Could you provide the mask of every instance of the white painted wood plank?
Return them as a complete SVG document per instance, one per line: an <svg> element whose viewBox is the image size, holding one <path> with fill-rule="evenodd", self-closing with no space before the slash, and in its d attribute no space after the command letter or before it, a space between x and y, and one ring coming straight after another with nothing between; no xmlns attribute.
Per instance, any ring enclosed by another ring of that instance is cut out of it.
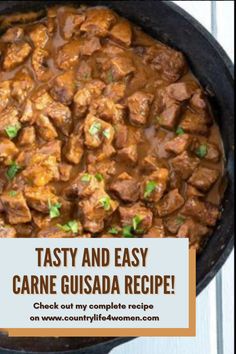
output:
<svg viewBox="0 0 236 354"><path fill-rule="evenodd" d="M210 31L211 31L211 1L172 1L175 3L179 6L183 8L185 10L201 23L204 27Z"/></svg>
<svg viewBox="0 0 236 354"><path fill-rule="evenodd" d="M216 3L217 15L217 37L218 41L222 44L224 48L232 60L234 61L234 6L234 1L217 1Z"/></svg>
<svg viewBox="0 0 236 354"><path fill-rule="evenodd" d="M197 300L197 336L193 337L173 338L175 337L142 338L142 337L128 343L126 343L112 350L109 354L200 354L216 354L216 340L215 301L215 296L211 297L215 292L215 282L213 281L207 289L207 290L200 294ZM212 310L213 316L209 315Z"/></svg>
<svg viewBox="0 0 236 354"><path fill-rule="evenodd" d="M234 251L230 256L222 270L222 290L223 288L222 296L223 328L223 345L224 351L222 352L229 354L233 354L234 350Z"/></svg>
<svg viewBox="0 0 236 354"><path fill-rule="evenodd" d="M219 326L219 329L223 331L221 333L218 329L218 347L223 353L232 354L234 353L234 285L234 252L233 252L222 269L220 274L217 277L217 282L221 283L221 288L217 292L217 296L219 304L217 310L217 314ZM230 57L234 61L234 1L216 1L216 37Z"/></svg>

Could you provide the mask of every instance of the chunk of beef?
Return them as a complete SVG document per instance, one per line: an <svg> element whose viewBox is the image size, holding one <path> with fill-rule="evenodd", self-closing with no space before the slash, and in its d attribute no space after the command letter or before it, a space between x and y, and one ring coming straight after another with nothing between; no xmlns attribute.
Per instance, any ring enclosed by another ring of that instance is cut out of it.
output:
<svg viewBox="0 0 236 354"><path fill-rule="evenodd" d="M30 54L32 49L30 45L26 42L16 42L18 43L13 43L8 45L3 61L3 68L5 71L9 71L14 69L16 67L24 62Z"/></svg>
<svg viewBox="0 0 236 354"><path fill-rule="evenodd" d="M29 181L36 186L41 187L39 186L44 186L53 180L58 180L59 178L58 164L55 156L51 155L48 156L40 153L37 153L32 156L25 170L23 170L22 175Z"/></svg>
<svg viewBox="0 0 236 354"><path fill-rule="evenodd" d="M18 41L22 39L23 38L24 32L23 28L15 26L16 27L10 27L1 37L1 41L5 43L13 43Z"/></svg>
<svg viewBox="0 0 236 354"><path fill-rule="evenodd" d="M131 45L132 39L132 30L131 26L129 22L125 20L121 20L121 21L114 25L110 32L110 37L115 41L128 47Z"/></svg>
<svg viewBox="0 0 236 354"><path fill-rule="evenodd" d="M213 143L208 142L208 140L204 138L197 138L199 139L195 139L192 149L195 153L196 155L209 161L215 163L219 161L220 157L220 152L218 147ZM203 156L201 153L203 149Z"/></svg>
<svg viewBox="0 0 236 354"><path fill-rule="evenodd" d="M60 179L61 181L65 182L69 181L71 176L72 166L68 164L64 163L62 163L59 165Z"/></svg>
<svg viewBox="0 0 236 354"><path fill-rule="evenodd" d="M140 183L135 179L125 172L121 174L112 182L110 186L110 190L116 194L119 198L126 202L135 202L139 199L140 191Z"/></svg>
<svg viewBox="0 0 236 354"><path fill-rule="evenodd" d="M115 124L123 122L125 114L125 109L123 105L117 104L115 103L111 100L105 97L101 97L93 101L91 106L90 107L90 112L99 117L109 122L115 123Z"/></svg>
<svg viewBox="0 0 236 354"><path fill-rule="evenodd" d="M81 229L81 225L79 223L78 226L79 231L78 233L74 233L70 231L65 231L59 226L50 226L43 229L38 232L37 237L40 238L67 238L78 237L79 234Z"/></svg>
<svg viewBox="0 0 236 354"><path fill-rule="evenodd" d="M105 140L104 142L101 149L99 149L95 152L93 156L94 156L94 160L97 164L100 160L101 162L110 158L114 156L116 152L116 151L112 145L111 143L105 143ZM88 161L91 161L91 158L93 153L92 152L88 154Z"/></svg>
<svg viewBox="0 0 236 354"><path fill-rule="evenodd" d="M170 232L172 234L176 234L181 226L186 221L186 217L185 217L181 215L173 215L175 216L170 216L164 219L164 223L166 228L167 228L168 232Z"/></svg>
<svg viewBox="0 0 236 354"><path fill-rule="evenodd" d="M76 78L81 81L84 81L91 80L92 74L92 69L91 65L88 64L87 61L83 60L81 60L76 74Z"/></svg>
<svg viewBox="0 0 236 354"><path fill-rule="evenodd" d="M74 112L75 116L79 118L85 116L88 110L88 108L92 100L92 95L89 89L85 87L78 90L74 97Z"/></svg>
<svg viewBox="0 0 236 354"><path fill-rule="evenodd" d="M36 140L36 136L35 129L34 127L26 127L22 129L19 138L19 144L22 146L28 145L32 145L34 144Z"/></svg>
<svg viewBox="0 0 236 354"><path fill-rule="evenodd" d="M55 139L58 135L56 130L51 122L47 116L43 114L39 114L36 120L36 124L38 128L38 132L41 138L46 141L50 141Z"/></svg>
<svg viewBox="0 0 236 354"><path fill-rule="evenodd" d="M202 238L203 238L209 235L210 230L206 226L199 223L191 219L187 219L179 229L177 235L177 237L185 238L189 238L190 242L190 245L195 243L198 242L198 243L201 242Z"/></svg>
<svg viewBox="0 0 236 354"><path fill-rule="evenodd" d="M13 82L12 83L12 97L18 101L20 103L24 102L24 100L28 97L29 93L33 90L34 86L34 82L28 71L24 70L23 70L19 72L18 72L14 78Z"/></svg>
<svg viewBox="0 0 236 354"><path fill-rule="evenodd" d="M18 165L22 168L26 167L29 163L32 157L35 152L35 151L34 147L30 146L29 146L22 148L17 156L16 160L15 160Z"/></svg>
<svg viewBox="0 0 236 354"><path fill-rule="evenodd" d="M57 55L56 62L59 68L63 70L67 70L73 67L78 61L80 55L81 47L81 41L77 40L74 40L69 42L60 48L59 49Z"/></svg>
<svg viewBox="0 0 236 354"><path fill-rule="evenodd" d="M52 120L56 126L64 135L69 136L71 130L72 122L72 117L70 109L66 106L59 102L54 101L45 109L45 114L49 116Z"/></svg>
<svg viewBox="0 0 236 354"><path fill-rule="evenodd" d="M38 91L31 97L31 99L35 106L36 110L37 110L41 111L46 109L47 108L53 103L53 99L52 98L45 89L43 89Z"/></svg>
<svg viewBox="0 0 236 354"><path fill-rule="evenodd" d="M110 198L103 190L99 189L93 193L89 199L86 199L79 202L79 207L82 213L82 224L85 230L92 233L96 233L100 231L104 228L104 221L111 216L118 207L118 203Z"/></svg>
<svg viewBox="0 0 236 354"><path fill-rule="evenodd" d="M35 25L34 27L29 34L30 38L34 45L34 47L44 48L49 38L47 29L42 23Z"/></svg>
<svg viewBox="0 0 236 354"><path fill-rule="evenodd" d="M130 163L133 165L134 165L137 163L138 159L138 154L137 145L135 144L131 145L127 146L129 147L125 147L120 150L119 151L117 155L119 161L121 161L125 162Z"/></svg>
<svg viewBox="0 0 236 354"><path fill-rule="evenodd" d="M148 172L148 173L156 171L156 170L158 166L158 162L155 156L149 156L149 155L145 157L142 161L141 166L142 170L144 170L144 172Z"/></svg>
<svg viewBox="0 0 236 354"><path fill-rule="evenodd" d="M169 181L169 185L170 189L176 189L176 188L180 190L181 190L182 186L183 186L183 182L181 174L172 169L170 172Z"/></svg>
<svg viewBox="0 0 236 354"><path fill-rule="evenodd" d="M7 107L10 101L11 91L10 82L9 80L5 80L7 81L0 82L0 113Z"/></svg>
<svg viewBox="0 0 236 354"><path fill-rule="evenodd" d="M58 203L58 198L52 191L50 187L46 186L41 186L43 187L26 187L24 191L24 193L27 203L28 204L30 208L34 209L37 211L47 214L49 213L49 205L51 202L51 205Z"/></svg>
<svg viewBox="0 0 236 354"><path fill-rule="evenodd" d="M151 202L158 202L162 197L165 191L166 191L169 173L168 169L162 168L157 168L156 172L153 173L145 179L143 183L142 182L141 195L143 200Z"/></svg>
<svg viewBox="0 0 236 354"><path fill-rule="evenodd" d="M172 190L161 199L157 205L157 210L160 217L163 217L167 215L171 214L182 207L184 203L184 199L180 194L178 190L179 189L175 189L173 190Z"/></svg>
<svg viewBox="0 0 236 354"><path fill-rule="evenodd" d="M88 165L88 172L95 175L96 173L103 174L101 175L105 178L103 179L108 179L112 176L116 174L116 166L115 161L108 159L104 159L104 160L96 162L96 164L94 164L92 163Z"/></svg>
<svg viewBox="0 0 236 354"><path fill-rule="evenodd" d="M15 225L15 229L18 237L24 237L22 238L30 237L32 236L33 228L32 224L30 223L27 223L23 224L19 224Z"/></svg>
<svg viewBox="0 0 236 354"><path fill-rule="evenodd" d="M72 103L73 97L75 93L76 87L75 79L75 75L73 71L67 71L57 76L55 80L53 80L52 87L50 91L50 92L52 96L55 100L60 102L63 104L68 105Z"/></svg>
<svg viewBox="0 0 236 354"><path fill-rule="evenodd" d="M165 237L165 233L164 226L162 220L163 219L155 219L154 221L154 225L151 227L147 233L143 235L143 238L161 238Z"/></svg>
<svg viewBox="0 0 236 354"><path fill-rule="evenodd" d="M128 106L130 115L129 118L131 123L139 125L145 125L147 122L148 117L150 112L150 108L153 101L154 96L151 94L140 91L138 91L128 98Z"/></svg>
<svg viewBox="0 0 236 354"><path fill-rule="evenodd" d="M50 7L48 8L47 9L47 21L46 23L49 34L53 34L55 31L56 27L56 23L57 11L56 7Z"/></svg>
<svg viewBox="0 0 236 354"><path fill-rule="evenodd" d="M200 89L198 89L194 94L192 98L191 97L190 105L194 110L198 112L207 111L208 107L208 105L204 94L202 90Z"/></svg>
<svg viewBox="0 0 236 354"><path fill-rule="evenodd" d="M174 171L180 174L184 180L189 178L192 174L196 167L199 165L200 161L199 159L195 157L191 157L185 150L184 152L171 160L171 164Z"/></svg>
<svg viewBox="0 0 236 354"><path fill-rule="evenodd" d="M71 134L67 142L65 149L65 156L69 162L73 163L74 164L79 164L82 158L83 154L83 143L80 135L72 134Z"/></svg>
<svg viewBox="0 0 236 354"><path fill-rule="evenodd" d="M196 82L192 81L187 81L189 82L181 82L169 85L166 89L167 92L170 97L177 101L181 101L179 102L185 101L190 99L196 90L198 86L197 86Z"/></svg>
<svg viewBox="0 0 236 354"><path fill-rule="evenodd" d="M205 157L206 160L216 163L217 162L219 162L221 154L218 148L215 144L207 143L207 153Z"/></svg>
<svg viewBox="0 0 236 354"><path fill-rule="evenodd" d="M82 32L86 32L100 37L104 37L107 35L108 31L112 25L116 22L116 17L114 13L110 10L106 8L90 8L86 13L86 19L83 23L80 28Z"/></svg>
<svg viewBox="0 0 236 354"><path fill-rule="evenodd" d="M22 115L20 118L20 120L22 123L26 123L33 124L35 122L36 116L36 115L33 109L33 102L32 104L31 100L27 99L26 101Z"/></svg>
<svg viewBox="0 0 236 354"><path fill-rule="evenodd" d="M128 75L134 73L136 69L133 63L132 59L127 56L116 56L116 57L109 59L107 63L105 64L104 69L105 71L109 69L107 79L108 83L112 82L113 80L117 81L122 79Z"/></svg>
<svg viewBox="0 0 236 354"><path fill-rule="evenodd" d="M206 135L209 133L208 120L204 116L194 113L190 111L187 111L184 115L182 120L181 121L180 125L183 129L185 132L189 133L202 135Z"/></svg>
<svg viewBox="0 0 236 354"><path fill-rule="evenodd" d="M80 173L71 183L70 186L66 187L64 191L65 195L69 198L76 198L78 197L82 198L86 198L92 195L96 190L100 188L100 189L104 187L104 183L102 181L100 182L97 180L95 176L88 173L82 172L84 173Z"/></svg>
<svg viewBox="0 0 236 354"><path fill-rule="evenodd" d="M90 114L88 114L85 120L84 128L85 138L85 143L88 147L92 148L96 148L98 147L104 142L105 145L109 144L113 141L114 135L114 129L111 124L108 123Z"/></svg>
<svg viewBox="0 0 236 354"><path fill-rule="evenodd" d="M139 229L144 231L145 232L149 230L150 229L152 225L153 215L150 209L149 209L145 207L141 204L137 203L130 207L119 207L119 211L121 219L121 224L124 226L132 226L133 224L133 219L138 216L140 219Z"/></svg>
<svg viewBox="0 0 236 354"><path fill-rule="evenodd" d="M32 66L36 76L39 81L48 81L50 78L52 74L52 73L48 65L49 54L48 51L39 47L37 47L34 51L32 55Z"/></svg>
<svg viewBox="0 0 236 354"><path fill-rule="evenodd" d="M175 129L175 128L178 123L181 113L182 110L180 105L178 104L174 104L167 108L163 111L162 112L158 118L158 123L163 127L170 130Z"/></svg>
<svg viewBox="0 0 236 354"><path fill-rule="evenodd" d="M166 143L165 144L165 150L176 154L180 154L187 150L190 146L192 142L192 137L188 134L185 134L178 136L173 139L172 139Z"/></svg>
<svg viewBox="0 0 236 354"><path fill-rule="evenodd" d="M10 195L7 192L0 196L0 199L3 205L4 211L6 212L9 223L12 224L26 223L30 221L31 221L31 214L24 197L22 193L23 192L17 192L14 196Z"/></svg>
<svg viewBox="0 0 236 354"><path fill-rule="evenodd" d="M12 126L19 126L19 122L18 118L19 116L18 112L16 108L12 106L10 106L0 113L0 135L6 135L6 133L5 129Z"/></svg>
<svg viewBox="0 0 236 354"><path fill-rule="evenodd" d="M82 88L79 89L76 93L74 97L74 105L75 107L74 112L77 117L83 117L86 113L88 110L89 105L91 104L92 100L97 98L101 95L103 88L104 90L105 85L102 81L98 80L93 80L88 83Z"/></svg>
<svg viewBox="0 0 236 354"><path fill-rule="evenodd" d="M182 76L186 73L187 67L186 61L182 53L174 50L170 48L164 47L163 46L155 53L153 61L152 59L152 63L155 69L161 73L165 79L171 82L175 82Z"/></svg>
<svg viewBox="0 0 236 354"><path fill-rule="evenodd" d="M58 17L61 33L64 39L68 40L72 38L74 34L75 35L80 33L80 27L81 25L84 21L86 17L84 13L76 12L75 13L74 9L64 9L64 7L62 12L61 10Z"/></svg>
<svg viewBox="0 0 236 354"><path fill-rule="evenodd" d="M13 161L19 151L15 144L10 140L5 138L0 138L0 163L3 162L7 165L11 162L9 161Z"/></svg>
<svg viewBox="0 0 236 354"><path fill-rule="evenodd" d="M205 194L201 192L196 188L191 185L187 184L186 191L187 198L188 197L203 197L204 195Z"/></svg>
<svg viewBox="0 0 236 354"><path fill-rule="evenodd" d="M191 216L203 224L207 225L208 226L213 226L216 224L217 220L220 216L220 212L217 206L209 202L202 201L200 200L196 197L190 197L186 202L181 212L185 215Z"/></svg>
<svg viewBox="0 0 236 354"><path fill-rule="evenodd" d="M193 173L191 177L188 182L195 187L204 192L206 192L211 188L218 178L220 173L218 172L220 171L211 169L201 166L199 166Z"/></svg>
<svg viewBox="0 0 236 354"><path fill-rule="evenodd" d="M33 221L36 226L40 229L44 229L50 226L51 222L51 219L49 215L43 214L41 212L37 212L34 210L31 211Z"/></svg>
<svg viewBox="0 0 236 354"><path fill-rule="evenodd" d="M81 47L81 55L87 56L91 56L94 53L98 51L102 48L99 38L95 37L93 37L83 41L83 43Z"/></svg>
<svg viewBox="0 0 236 354"><path fill-rule="evenodd" d="M1 218L0 220L0 238L12 238L16 237L16 232L15 228L9 225L5 224L3 220Z"/></svg>
<svg viewBox="0 0 236 354"><path fill-rule="evenodd" d="M104 91L104 95L109 98L115 102L119 102L120 100L124 98L125 94L126 87L124 83L122 82L113 82L109 84L108 84L105 89Z"/></svg>
<svg viewBox="0 0 236 354"><path fill-rule="evenodd" d="M115 144L118 149L122 149L123 148L127 145L128 139L128 130L127 126L122 124L118 124L116 127L115 132Z"/></svg>
<svg viewBox="0 0 236 354"><path fill-rule="evenodd" d="M55 156L57 162L60 162L61 160L61 149L62 143L60 140L56 140L51 141L40 146L37 151L39 153L45 155Z"/></svg>

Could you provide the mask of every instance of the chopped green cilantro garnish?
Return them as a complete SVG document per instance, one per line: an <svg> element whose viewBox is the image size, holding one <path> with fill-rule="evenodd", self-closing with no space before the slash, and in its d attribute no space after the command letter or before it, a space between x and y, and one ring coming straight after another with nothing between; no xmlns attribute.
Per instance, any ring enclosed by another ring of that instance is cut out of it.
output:
<svg viewBox="0 0 236 354"><path fill-rule="evenodd" d="M132 226L126 225L128 226L124 226L122 230L123 237L130 238L131 238L135 237L132 232Z"/></svg>
<svg viewBox="0 0 236 354"><path fill-rule="evenodd" d="M176 221L177 225L181 225L185 222L186 218L183 216L180 215L176 217Z"/></svg>
<svg viewBox="0 0 236 354"><path fill-rule="evenodd" d="M155 189L157 185L158 184L154 181L148 181L146 184L144 195L145 200L147 198L148 198Z"/></svg>
<svg viewBox="0 0 236 354"><path fill-rule="evenodd" d="M106 211L110 210L110 198L107 196L101 198L100 197L99 202Z"/></svg>
<svg viewBox="0 0 236 354"><path fill-rule="evenodd" d="M201 158L203 158L207 155L208 149L207 150L207 145L203 144L201 145L200 145L196 151L196 155Z"/></svg>
<svg viewBox="0 0 236 354"><path fill-rule="evenodd" d="M97 121L96 121L94 122L93 122L89 129L89 133L93 136L98 134L101 129L101 123Z"/></svg>
<svg viewBox="0 0 236 354"><path fill-rule="evenodd" d="M112 70L109 70L108 74L107 75L107 79L108 83L112 83L114 80L114 79L113 75Z"/></svg>
<svg viewBox="0 0 236 354"><path fill-rule="evenodd" d="M161 122L163 118L160 116L156 116L156 119L158 123L162 123Z"/></svg>
<svg viewBox="0 0 236 354"><path fill-rule="evenodd" d="M21 169L21 166L17 164L17 163L13 161L10 165L6 173L7 178L10 180L12 180L20 169Z"/></svg>
<svg viewBox="0 0 236 354"><path fill-rule="evenodd" d="M9 196L13 197L17 195L17 191L12 190L11 189L8 193Z"/></svg>
<svg viewBox="0 0 236 354"><path fill-rule="evenodd" d="M83 78L87 80L88 79L90 78L90 73L88 72L86 72L83 74Z"/></svg>
<svg viewBox="0 0 236 354"><path fill-rule="evenodd" d="M108 233L115 235L116 235L120 232L119 231L116 227L111 227L108 231Z"/></svg>
<svg viewBox="0 0 236 354"><path fill-rule="evenodd" d="M108 128L103 131L103 134L107 140L108 139L110 138L110 129Z"/></svg>
<svg viewBox="0 0 236 354"><path fill-rule="evenodd" d="M104 180L104 178L102 174L101 173L97 173L96 172L95 177L97 180L98 181L100 182Z"/></svg>
<svg viewBox="0 0 236 354"><path fill-rule="evenodd" d="M132 220L132 227L134 231L137 231L138 227L142 220L142 218L138 215L136 215Z"/></svg>
<svg viewBox="0 0 236 354"><path fill-rule="evenodd" d="M49 214L51 219L55 218L59 216L60 216L60 211L59 209L61 208L61 204L59 203L51 204L51 203L50 199L48 202Z"/></svg>
<svg viewBox="0 0 236 354"><path fill-rule="evenodd" d="M12 139L16 137L18 133L21 128L21 124L19 122L14 125L10 125L5 128L5 131L9 138Z"/></svg>
<svg viewBox="0 0 236 354"><path fill-rule="evenodd" d="M86 173L82 175L84 176L81 177L81 181L84 182L90 182L90 181L92 177L90 174Z"/></svg>
<svg viewBox="0 0 236 354"><path fill-rule="evenodd" d="M74 220L72 220L63 225L58 224L57 226L64 231L67 232L77 233L78 231L78 223Z"/></svg>
<svg viewBox="0 0 236 354"><path fill-rule="evenodd" d="M177 136L178 135L182 135L185 134L184 129L182 127L178 127L176 131Z"/></svg>

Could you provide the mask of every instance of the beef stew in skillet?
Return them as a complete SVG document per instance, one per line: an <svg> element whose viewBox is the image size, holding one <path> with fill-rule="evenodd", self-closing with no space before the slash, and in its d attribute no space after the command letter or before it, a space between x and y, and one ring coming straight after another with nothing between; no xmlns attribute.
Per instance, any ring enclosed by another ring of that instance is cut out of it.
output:
<svg viewBox="0 0 236 354"><path fill-rule="evenodd" d="M0 38L0 237L189 237L191 247L200 250L212 232L219 218L224 180L224 153L220 133L204 90L191 72L183 54L151 38L140 29L107 8L67 7L48 8L47 16L31 22L19 23L9 26Z"/></svg>

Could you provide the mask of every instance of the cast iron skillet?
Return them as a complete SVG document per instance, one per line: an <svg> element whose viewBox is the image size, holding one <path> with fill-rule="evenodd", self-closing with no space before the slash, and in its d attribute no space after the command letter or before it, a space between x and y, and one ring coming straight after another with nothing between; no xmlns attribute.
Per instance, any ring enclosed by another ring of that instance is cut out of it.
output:
<svg viewBox="0 0 236 354"><path fill-rule="evenodd" d="M184 11L172 3L165 1L88 1L74 1L75 5L85 4L94 5L104 5L112 8L120 14L139 25L148 33L154 37L180 50L185 54L194 73L199 79L201 83L211 94L211 99L216 118L220 127L225 149L229 184L225 194L222 217L213 235L207 244L204 250L197 260L197 293L201 292L216 274L232 250L234 242L234 226L233 222L234 210L234 82L233 66L227 55L216 41L200 24ZM51 352L87 354L106 354L114 347L133 338L10 338L0 335L0 350L8 348L12 354L17 350L31 352ZM0 5L0 14L5 14L43 9L48 5L66 3L66 1L2 1ZM10 353L7 349L4 353Z"/></svg>

